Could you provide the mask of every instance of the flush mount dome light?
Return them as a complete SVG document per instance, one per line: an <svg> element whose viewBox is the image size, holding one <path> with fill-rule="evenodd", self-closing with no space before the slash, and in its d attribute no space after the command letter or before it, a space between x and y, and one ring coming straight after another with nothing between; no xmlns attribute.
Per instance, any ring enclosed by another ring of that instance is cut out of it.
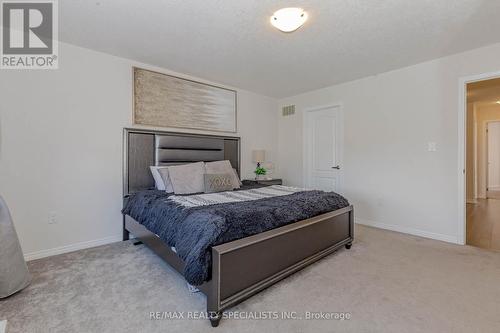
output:
<svg viewBox="0 0 500 333"><path fill-rule="evenodd" d="M280 30L284 32L292 32L296 30L304 24L307 19L307 13L301 8L284 8L275 12L271 17L270 21L273 26Z"/></svg>

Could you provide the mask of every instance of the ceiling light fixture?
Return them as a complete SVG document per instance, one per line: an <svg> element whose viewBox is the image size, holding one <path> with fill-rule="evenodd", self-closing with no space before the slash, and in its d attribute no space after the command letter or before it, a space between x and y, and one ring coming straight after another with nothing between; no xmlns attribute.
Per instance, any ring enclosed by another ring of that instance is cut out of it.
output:
<svg viewBox="0 0 500 333"><path fill-rule="evenodd" d="M500 104L500 100L495 102L497 103L495 104Z"/></svg>
<svg viewBox="0 0 500 333"><path fill-rule="evenodd" d="M304 24L308 17L306 12L301 8L284 8L275 12L271 17L270 21L273 26L280 30L284 32L292 32L296 30Z"/></svg>

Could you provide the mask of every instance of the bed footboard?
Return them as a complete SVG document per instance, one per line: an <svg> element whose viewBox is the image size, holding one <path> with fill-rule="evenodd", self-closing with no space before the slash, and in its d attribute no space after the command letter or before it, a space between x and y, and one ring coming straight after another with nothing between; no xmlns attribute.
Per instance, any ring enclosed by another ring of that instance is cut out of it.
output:
<svg viewBox="0 0 500 333"><path fill-rule="evenodd" d="M213 317L211 321L213 326L217 326L220 319L222 311L246 299L271 285L344 246L349 249L353 240L354 229L353 216L353 206L338 210L242 239L219 245L212 248L212 278L208 295L207 309Z"/></svg>
<svg viewBox="0 0 500 333"><path fill-rule="evenodd" d="M354 237L353 206L341 209L287 225L269 231L212 247L212 275L211 280L198 287L207 297L207 308L212 326L217 326L222 316L222 311L237 304L286 277L335 251L343 246L350 248ZM127 214L124 218L124 234L130 232L179 272L182 274L184 263L159 237L152 233Z"/></svg>

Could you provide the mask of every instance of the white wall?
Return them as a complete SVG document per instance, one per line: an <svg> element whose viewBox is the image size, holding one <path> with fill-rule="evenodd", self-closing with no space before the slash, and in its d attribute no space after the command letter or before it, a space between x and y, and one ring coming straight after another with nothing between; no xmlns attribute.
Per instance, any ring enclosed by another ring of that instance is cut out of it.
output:
<svg viewBox="0 0 500 333"><path fill-rule="evenodd" d="M117 240L121 237L122 151L122 128L132 124L132 66L140 66L166 72L170 72L124 59L65 44L60 44L60 69L52 71L0 71L0 194L4 196L11 210L24 252L33 258ZM278 117L275 111L278 105L274 99L238 90L238 135L242 137L242 177L251 177L254 166L251 162L250 151L256 148L267 149L270 159L276 158ZM48 224L49 212L56 212L57 224Z"/></svg>
<svg viewBox="0 0 500 333"><path fill-rule="evenodd" d="M269 160L273 161L288 184L302 185L302 110L311 107L339 103L343 103L345 118L344 192L354 205L359 222L455 242L458 231L457 173L458 165L458 82L460 77L500 70L500 44L284 99L279 101L242 90L238 90L238 133L242 138L242 177L252 177L251 149L266 148ZM135 65L162 71L154 67L61 43L60 48L60 69L55 71L0 71L0 191L10 206L24 251L35 257L103 243L119 239L121 230L122 154L122 128L131 125L132 103L132 84L131 67ZM297 115L282 118L276 110L285 104L297 104ZM427 152L428 141L438 142L438 152ZM57 224L48 224L48 214L53 211L57 213Z"/></svg>
<svg viewBox="0 0 500 333"><path fill-rule="evenodd" d="M354 204L357 221L386 228L449 241L456 242L459 234L458 199L458 137L459 81L461 77L500 70L500 43L491 46L428 62L351 82L306 93L281 100L278 105L297 104L297 115L279 118L279 162L282 176L288 184L302 185L302 111L307 108L338 103L342 103L345 115L344 190L345 195ZM427 152L427 142L437 142L437 152Z"/></svg>

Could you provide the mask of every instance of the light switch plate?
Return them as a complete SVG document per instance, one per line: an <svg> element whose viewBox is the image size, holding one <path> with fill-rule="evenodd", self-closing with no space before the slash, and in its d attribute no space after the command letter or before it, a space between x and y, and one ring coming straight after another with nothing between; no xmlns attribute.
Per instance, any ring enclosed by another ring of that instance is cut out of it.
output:
<svg viewBox="0 0 500 333"><path fill-rule="evenodd" d="M437 146L436 142L428 142L428 151L431 152L436 152L437 150Z"/></svg>

